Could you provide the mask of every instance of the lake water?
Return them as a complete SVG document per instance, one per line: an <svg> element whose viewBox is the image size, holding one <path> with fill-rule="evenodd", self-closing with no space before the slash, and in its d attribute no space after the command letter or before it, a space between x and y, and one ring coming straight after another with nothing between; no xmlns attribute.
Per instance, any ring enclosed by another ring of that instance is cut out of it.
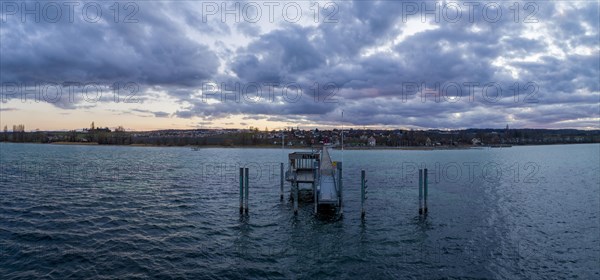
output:
<svg viewBox="0 0 600 280"><path fill-rule="evenodd" d="M531 279L564 278L600 279L600 144L514 147L495 149L422 151L370 150L331 151L333 160L344 160L344 216L313 216L311 204L301 204L298 215L294 216L287 194L283 203L279 198L279 164L291 150L268 149L208 149L100 146L72 146L0 143L0 279L65 278L123 279L128 278L306 278L400 279L405 278L516 278ZM416 170L421 167L429 168L429 215L424 219L418 215L418 175ZM238 167L250 167L250 214L239 215ZM366 219L360 220L360 169L366 170L369 188Z"/></svg>

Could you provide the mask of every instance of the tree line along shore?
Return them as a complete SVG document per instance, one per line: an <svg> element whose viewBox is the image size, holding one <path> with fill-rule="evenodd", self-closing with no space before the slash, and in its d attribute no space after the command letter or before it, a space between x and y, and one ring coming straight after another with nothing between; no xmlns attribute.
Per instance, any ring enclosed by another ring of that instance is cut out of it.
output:
<svg viewBox="0 0 600 280"><path fill-rule="evenodd" d="M229 129L160 130L139 132L135 131L127 131L121 127L115 129L91 127L87 129L67 131L25 131L24 126L19 125L8 131L6 127L0 136L0 141L22 143L86 144L109 145L222 147L275 147L288 146L299 148L326 145L341 146L341 129L323 130L316 129L306 130L290 128L285 130ZM356 149L379 148L379 149L410 148L430 149L435 148L462 148L478 146L506 147L516 145L535 145L589 143L600 143L600 130L550 129L511 129L507 128L501 129L428 130L405 130L345 129L343 140L345 148Z"/></svg>

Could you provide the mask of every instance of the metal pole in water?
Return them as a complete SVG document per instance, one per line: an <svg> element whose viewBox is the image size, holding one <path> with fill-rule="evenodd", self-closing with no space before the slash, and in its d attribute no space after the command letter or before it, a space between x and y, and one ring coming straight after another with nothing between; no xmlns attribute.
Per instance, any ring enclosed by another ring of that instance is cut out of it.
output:
<svg viewBox="0 0 600 280"><path fill-rule="evenodd" d="M247 214L249 210L248 208L249 200L249 168L245 168L245 205L245 210Z"/></svg>
<svg viewBox="0 0 600 280"><path fill-rule="evenodd" d="M293 190L294 210L294 214L297 214L298 210L298 203L299 195L298 188L299 188L297 180L297 175L295 172L294 177Z"/></svg>
<svg viewBox="0 0 600 280"><path fill-rule="evenodd" d="M313 182L313 187L314 203L314 214L318 214L317 213L318 208L317 210L318 205L317 202L317 197L316 182Z"/></svg>
<svg viewBox="0 0 600 280"><path fill-rule="evenodd" d="M428 170L426 169L424 169L424 211L422 211L426 214L428 211L427 198L428 200Z"/></svg>
<svg viewBox="0 0 600 280"><path fill-rule="evenodd" d="M239 182L240 186L239 191L240 212L243 212L244 206L244 173L243 168L240 168L239 173Z"/></svg>
<svg viewBox="0 0 600 280"><path fill-rule="evenodd" d="M280 164L280 200L283 201L284 193L284 164L282 161Z"/></svg>
<svg viewBox="0 0 600 280"><path fill-rule="evenodd" d="M423 199L423 170L421 169L419 169L419 214L422 214L423 212L423 203L422 205Z"/></svg>
<svg viewBox="0 0 600 280"><path fill-rule="evenodd" d="M361 173L361 218L364 218L365 216L365 209L364 205L365 199L365 189L366 185L365 178L365 170L362 170Z"/></svg>
<svg viewBox="0 0 600 280"><path fill-rule="evenodd" d="M319 181L318 170L319 166L317 161L316 160L313 164L314 171L313 180L313 185L314 205L314 214L317 214L318 210L318 202L317 185L318 179Z"/></svg>
<svg viewBox="0 0 600 280"><path fill-rule="evenodd" d="M338 177L339 195L340 213L341 214L343 214L343 192L342 173L343 168L342 166L342 162L337 162L338 172Z"/></svg>

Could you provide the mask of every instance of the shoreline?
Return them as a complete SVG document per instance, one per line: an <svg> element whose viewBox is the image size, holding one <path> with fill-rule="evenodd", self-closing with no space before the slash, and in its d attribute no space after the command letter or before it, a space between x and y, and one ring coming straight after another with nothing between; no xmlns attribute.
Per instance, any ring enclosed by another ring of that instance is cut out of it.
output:
<svg viewBox="0 0 600 280"><path fill-rule="evenodd" d="M25 142L3 142L0 143L25 144L50 145L67 146L93 146L116 147L153 147L176 148L187 148L195 150L222 148L253 149L282 149L282 146L269 145L239 146L231 146L209 145L197 146L193 145L177 146L146 144L132 144L126 145L104 144L99 144L96 142L57 142L47 143ZM366 147L353 147L345 146L343 150L396 150L431 151L454 150L472 150L489 148L487 149L505 149L513 147L540 146L565 145L596 144L600 144L600 143L553 143L555 144L532 145L512 145L507 147L477 146L438 146L434 147L430 146L406 146L394 147L388 146ZM284 150L310 150L316 148L320 149L322 146L309 147L291 146L285 146ZM341 150L340 146L332 147L333 150Z"/></svg>
<svg viewBox="0 0 600 280"><path fill-rule="evenodd" d="M96 142L67 142L61 141L61 142L43 143L30 143L33 144L43 144L60 145L82 145L86 146L93 145L100 145Z"/></svg>

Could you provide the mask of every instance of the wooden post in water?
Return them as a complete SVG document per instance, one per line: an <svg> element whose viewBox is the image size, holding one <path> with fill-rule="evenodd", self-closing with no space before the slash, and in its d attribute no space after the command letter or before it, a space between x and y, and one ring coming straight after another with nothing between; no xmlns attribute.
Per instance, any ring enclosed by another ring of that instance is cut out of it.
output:
<svg viewBox="0 0 600 280"><path fill-rule="evenodd" d="M297 180L297 173L295 173L294 176L294 181L292 185L294 187L292 187L294 207L294 214L297 214L298 210L299 191L298 188L299 188Z"/></svg>
<svg viewBox="0 0 600 280"><path fill-rule="evenodd" d="M421 169L419 169L419 214L422 214L423 212L423 170Z"/></svg>
<svg viewBox="0 0 600 280"><path fill-rule="evenodd" d="M426 169L424 169L424 209L423 213L426 214L428 211L428 206L427 202L428 198L428 170Z"/></svg>
<svg viewBox="0 0 600 280"><path fill-rule="evenodd" d="M245 177L244 181L245 183L245 210L247 214L249 210L248 206L249 202L249 168L245 168Z"/></svg>
<svg viewBox="0 0 600 280"><path fill-rule="evenodd" d="M243 213L244 209L244 169L242 168L240 168L239 173L239 198L240 206L239 204L240 209L240 213Z"/></svg>
<svg viewBox="0 0 600 280"><path fill-rule="evenodd" d="M364 205L366 197L366 185L365 174L365 170L362 170L361 173L361 219L364 219L365 215L365 209Z"/></svg>
<svg viewBox="0 0 600 280"><path fill-rule="evenodd" d="M338 177L339 195L340 213L341 214L343 214L343 192L342 173L343 168L342 166L342 162L340 161L341 162L337 162L338 173Z"/></svg>
<svg viewBox="0 0 600 280"><path fill-rule="evenodd" d="M283 201L284 195L284 162L280 163L280 201Z"/></svg>

